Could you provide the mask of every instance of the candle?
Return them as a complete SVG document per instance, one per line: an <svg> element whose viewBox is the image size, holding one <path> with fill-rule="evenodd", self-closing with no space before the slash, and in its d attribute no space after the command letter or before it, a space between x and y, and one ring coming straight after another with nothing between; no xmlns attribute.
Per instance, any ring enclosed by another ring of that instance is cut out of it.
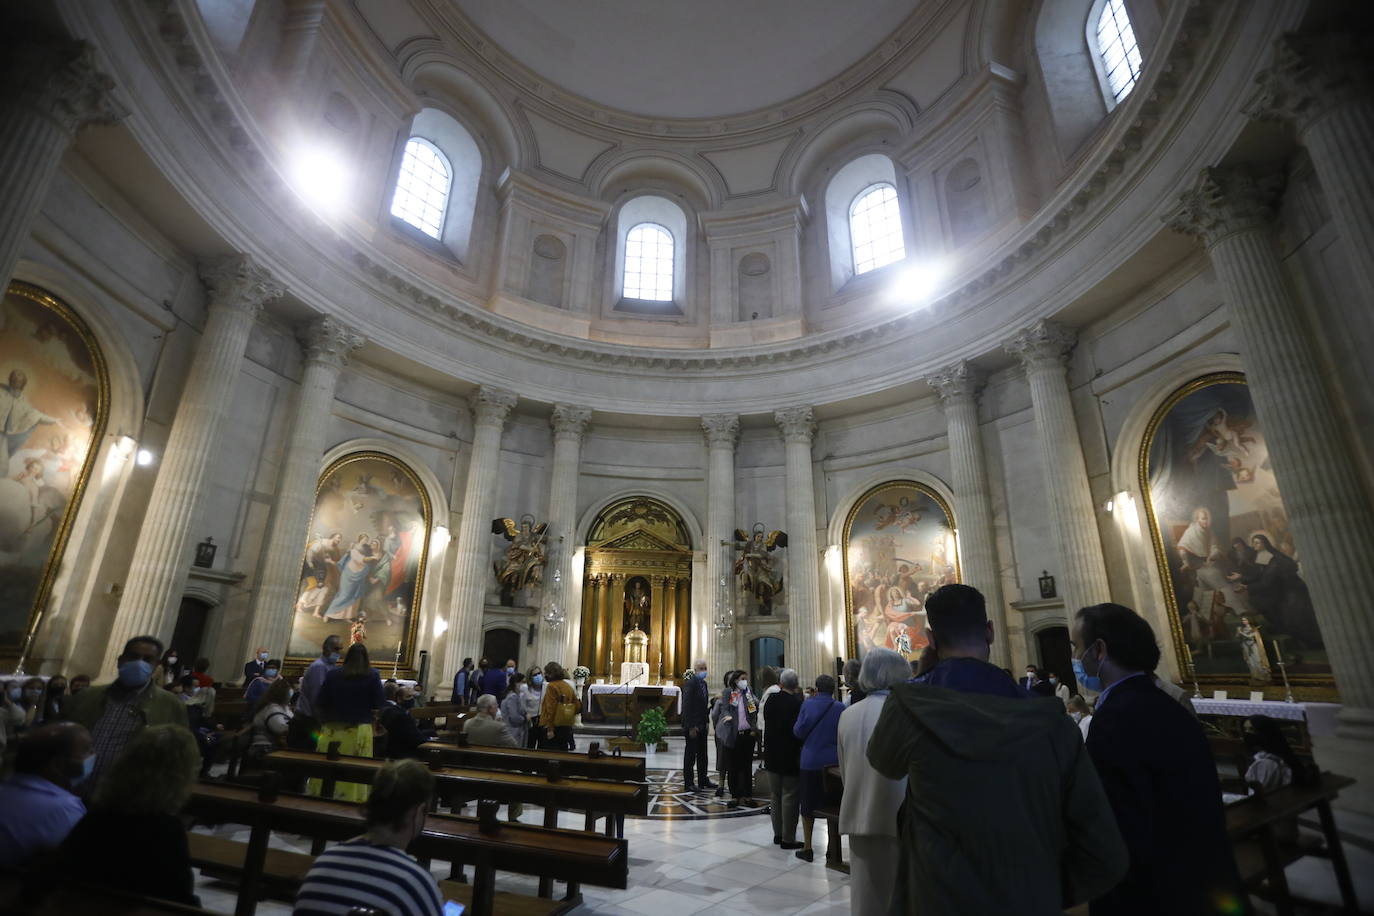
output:
<svg viewBox="0 0 1374 916"><path fill-rule="evenodd" d="M1184 647L1187 660L1189 666L1191 669L1194 665L1190 647L1186 645Z"/></svg>
<svg viewBox="0 0 1374 916"><path fill-rule="evenodd" d="M1276 638L1273 642L1275 653L1276 662L1279 664L1283 663L1279 642Z"/></svg>

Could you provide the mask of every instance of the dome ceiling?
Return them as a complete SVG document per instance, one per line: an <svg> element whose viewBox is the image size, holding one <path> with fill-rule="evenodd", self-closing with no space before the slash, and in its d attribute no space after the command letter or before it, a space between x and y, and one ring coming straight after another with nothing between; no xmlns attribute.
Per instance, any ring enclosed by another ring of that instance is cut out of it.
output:
<svg viewBox="0 0 1374 916"><path fill-rule="evenodd" d="M862 0L846 3L823 0L694 0L690 3L645 2L641 0L451 0L463 13L510 55L553 84L605 106L650 117L697 118L731 115L775 105L814 88L869 54L916 9L917 0Z"/></svg>

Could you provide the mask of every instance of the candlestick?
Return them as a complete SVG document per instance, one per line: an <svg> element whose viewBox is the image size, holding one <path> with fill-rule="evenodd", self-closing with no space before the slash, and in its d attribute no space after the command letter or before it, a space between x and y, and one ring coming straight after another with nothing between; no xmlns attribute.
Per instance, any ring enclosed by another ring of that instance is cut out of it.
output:
<svg viewBox="0 0 1374 916"><path fill-rule="evenodd" d="M1282 664L1283 660L1279 641L1276 639L1272 641L1274 648L1276 662Z"/></svg>
<svg viewBox="0 0 1374 916"><path fill-rule="evenodd" d="M1281 661L1277 663L1280 669L1286 692L1285 701L1290 704L1295 702L1286 672L1286 664Z"/></svg>
<svg viewBox="0 0 1374 916"><path fill-rule="evenodd" d="M1187 660L1194 686L1194 699L1201 699L1202 697L1197 680L1196 669L1193 659L1190 647L1186 644L1184 646Z"/></svg>

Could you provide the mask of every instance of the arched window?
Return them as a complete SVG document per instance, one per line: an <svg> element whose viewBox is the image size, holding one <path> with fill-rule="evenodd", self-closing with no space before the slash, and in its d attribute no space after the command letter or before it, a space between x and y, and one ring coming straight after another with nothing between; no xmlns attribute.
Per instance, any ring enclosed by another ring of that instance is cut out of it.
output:
<svg viewBox="0 0 1374 916"><path fill-rule="evenodd" d="M624 298L656 301L672 301L674 290L674 241L671 233L661 225L645 222L632 227L626 237L623 279L623 294Z"/></svg>
<svg viewBox="0 0 1374 916"><path fill-rule="evenodd" d="M903 259L905 252L899 204L895 186L885 183L871 185L862 191L850 206L849 219L855 274L859 275Z"/></svg>
<svg viewBox="0 0 1374 916"><path fill-rule="evenodd" d="M1130 93L1139 78L1142 59L1131 22L1122 0L1104 0L1096 24L1096 46L1103 70L1109 95L1109 108Z"/></svg>
<svg viewBox="0 0 1374 916"><path fill-rule="evenodd" d="M422 137L411 137L406 145L391 207L391 214L436 240L441 238L452 182L452 169L448 159L437 146Z"/></svg>

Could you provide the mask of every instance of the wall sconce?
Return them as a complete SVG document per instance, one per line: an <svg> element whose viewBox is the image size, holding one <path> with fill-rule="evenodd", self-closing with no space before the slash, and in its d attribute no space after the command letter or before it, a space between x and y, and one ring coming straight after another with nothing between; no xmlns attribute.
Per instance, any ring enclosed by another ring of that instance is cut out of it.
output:
<svg viewBox="0 0 1374 916"><path fill-rule="evenodd" d="M214 544L212 537L208 537L203 541L196 545L195 556L193 563L194 566L200 568L212 568L217 550L217 545Z"/></svg>
<svg viewBox="0 0 1374 916"><path fill-rule="evenodd" d="M144 467L152 465L156 461L156 456L150 451L146 449L138 449L135 458L136 464Z"/></svg>
<svg viewBox="0 0 1374 916"><path fill-rule="evenodd" d="M1040 594L1041 599L1052 599L1057 597L1055 578L1045 569L1038 581Z"/></svg>

